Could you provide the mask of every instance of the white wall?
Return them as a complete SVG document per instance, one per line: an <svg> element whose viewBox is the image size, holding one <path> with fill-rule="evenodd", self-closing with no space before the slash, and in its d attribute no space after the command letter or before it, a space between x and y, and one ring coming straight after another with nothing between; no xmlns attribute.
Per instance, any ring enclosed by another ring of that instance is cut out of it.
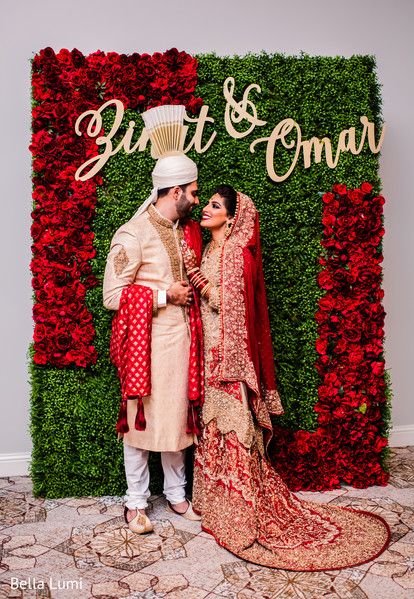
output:
<svg viewBox="0 0 414 599"><path fill-rule="evenodd" d="M2 454L14 454L21 459L31 446L28 430L28 397L29 393L26 352L31 338L30 240L29 236L31 195L29 142L30 120L30 87L29 58L42 47L51 46L55 49L76 47L86 54L97 49L129 53L163 51L174 46L192 53L214 51L220 55L264 51L297 54L301 51L315 55L376 54L379 78L383 86L383 113L388 125L381 161L381 172L386 200L385 210L384 273L387 366L391 371L394 392L393 425L399 433L393 436L392 444L414 443L414 415L412 405L412 389L414 318L414 284L412 264L412 230L414 222L412 149L410 143L414 138L414 128L411 110L414 93L413 63L414 51L414 3L409 0L319 0L288 3L284 0L208 0L204 2L184 0L161 0L157 2L134 0L71 0L65 3L54 0L0 0L1 138L1 197L3 250L1 254L2 289L0 310L2 327L0 355L0 475Z"/></svg>

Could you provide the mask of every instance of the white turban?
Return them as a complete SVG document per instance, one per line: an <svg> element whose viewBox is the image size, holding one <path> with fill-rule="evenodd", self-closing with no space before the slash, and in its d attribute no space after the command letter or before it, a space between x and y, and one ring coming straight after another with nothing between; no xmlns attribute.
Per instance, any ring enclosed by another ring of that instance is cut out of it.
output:
<svg viewBox="0 0 414 599"><path fill-rule="evenodd" d="M158 190L179 185L184 185L196 181L198 176L197 165L183 153L175 154L159 158L152 173L153 187L151 194L143 203L135 213L134 217L138 216L144 212L148 208L150 204L156 202L158 194Z"/></svg>

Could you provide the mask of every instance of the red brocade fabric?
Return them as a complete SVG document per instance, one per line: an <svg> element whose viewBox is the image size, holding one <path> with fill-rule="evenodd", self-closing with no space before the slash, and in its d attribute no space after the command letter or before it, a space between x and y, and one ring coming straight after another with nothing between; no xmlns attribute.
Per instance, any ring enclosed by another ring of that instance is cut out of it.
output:
<svg viewBox="0 0 414 599"><path fill-rule="evenodd" d="M152 321L153 291L149 287L132 284L122 290L119 308L113 318L112 325L112 332L110 344L110 357L112 362L117 368L121 386L122 400L116 430L121 433L128 432L126 401L130 399L138 399L138 408L135 426L138 430L145 430L146 425L142 397L151 395L151 331Z"/></svg>
<svg viewBox="0 0 414 599"><path fill-rule="evenodd" d="M188 387L188 393L189 405L188 412L187 433L193 433L200 436L200 418L199 413L204 401L204 357L202 325L200 312L199 297L194 287L193 292L194 301L189 308L189 320L191 336L189 364ZM192 220L189 220L184 227L184 239L188 246L194 250L199 264L201 260L202 244L202 239L199 224Z"/></svg>

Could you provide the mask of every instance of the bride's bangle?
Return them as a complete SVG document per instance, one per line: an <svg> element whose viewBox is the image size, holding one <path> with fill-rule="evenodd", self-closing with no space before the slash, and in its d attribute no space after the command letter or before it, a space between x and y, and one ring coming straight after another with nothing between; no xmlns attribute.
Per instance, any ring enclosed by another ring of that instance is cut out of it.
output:
<svg viewBox="0 0 414 599"><path fill-rule="evenodd" d="M201 273L197 273L194 278L194 282L196 286L199 286L203 281L203 275Z"/></svg>
<svg viewBox="0 0 414 599"><path fill-rule="evenodd" d="M194 270L191 274L189 273L188 272L190 282L198 289L201 291L204 289L209 282L207 278L202 273L198 267L195 272Z"/></svg>
<svg viewBox="0 0 414 599"><path fill-rule="evenodd" d="M212 285L209 281L207 284L206 283L202 289L201 288L200 294L202 297L207 296L207 298L208 298L210 290L211 290Z"/></svg>
<svg viewBox="0 0 414 599"><path fill-rule="evenodd" d="M203 277L203 276L200 270L198 268L197 271L191 274L190 278L189 276L191 282L195 285L197 286L201 281Z"/></svg>

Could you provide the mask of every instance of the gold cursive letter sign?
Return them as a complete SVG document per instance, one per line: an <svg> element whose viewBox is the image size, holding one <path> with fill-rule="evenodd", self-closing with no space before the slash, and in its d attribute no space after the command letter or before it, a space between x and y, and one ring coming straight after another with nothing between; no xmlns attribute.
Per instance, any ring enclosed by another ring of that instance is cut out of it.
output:
<svg viewBox="0 0 414 599"><path fill-rule="evenodd" d="M192 123L197 123L195 133L192 139L184 151L186 153L194 146L196 153L204 153L210 147L214 140L217 134L214 130L208 141L203 148L202 144L202 140L204 128L206 122L214 123L214 118L207 116L209 108L208 105L203 105L200 111L200 114L197 118L193 119L185 115L185 121Z"/></svg>
<svg viewBox="0 0 414 599"><path fill-rule="evenodd" d="M82 135L80 128L80 124L85 117L91 116L86 132L89 137L95 137L102 131L102 113L104 109L114 103L116 110L114 122L108 135L97 137L96 142L97 145L105 145L105 149L103 153L89 159L78 168L75 174L75 179L84 181L94 176L106 163L110 157L114 155L123 147L127 155L137 150L144 151L149 139L147 132L144 128L140 137L136 143L132 148L130 146L135 124L134 120L129 122L129 127L123 138L117 147L113 151L112 139L117 132L122 122L124 111L123 103L119 100L114 99L106 102L97 110L90 110L83 113L79 116L75 124L75 131L78 135ZM86 168L95 163L96 163L87 173L83 174Z"/></svg>
<svg viewBox="0 0 414 599"><path fill-rule="evenodd" d="M284 119L275 126L270 136L256 139L249 146L252 153L257 143L267 142L266 157L266 166L269 177L276 182L281 182L288 178L296 166L301 150L305 169L310 167L313 153L315 163L321 163L323 151L327 166L332 169L337 166L341 152L350 152L355 155L360 154L367 138L371 152L378 153L384 141L385 125L382 129L378 142L376 142L375 125L365 116L361 116L360 121L364 128L357 148L355 127L342 130L339 137L334 157L330 137L315 137L302 141L301 126L291 118ZM82 135L80 125L85 118L90 117L85 133L90 137L96 137L96 145L105 145L104 152L87 160L76 171L74 179L84 181L94 176L110 158L123 148L127 154L145 150L149 139L144 127L137 142L131 147L135 121L130 121L127 131L117 147L113 149L112 139L118 131L124 116L124 105L120 100L114 99L106 102L97 110L88 110L79 116L75 125L76 135ZM256 84L251 84L244 91L242 100L238 103L233 97L235 82L234 77L228 77L223 84L223 93L227 102L224 117L225 127L230 136L236 139L241 139L247 136L258 126L264 126L268 122L258 119L256 105L248 98L252 89L260 93L262 88ZM202 154L210 148L217 134L214 130L207 141L203 146L203 134L206 123L214 123L214 119L208 115L209 105L203 105L197 118L186 117L187 122L196 124L196 131L184 151L188 152L193 146L197 153ZM277 174L275 166L275 149L278 142L287 150L295 149L290 165L285 173ZM111 105L116 106L114 122L108 134L98 136L102 131L102 112ZM245 120L250 124L244 131L239 131L233 126ZM294 131L294 139L289 135Z"/></svg>
<svg viewBox="0 0 414 599"><path fill-rule="evenodd" d="M296 165L301 149L303 152L304 167L308 169L311 165L311 155L314 151L314 163L320 163L322 158L322 152L325 151L325 160L328 167L334 169L338 164L341 152L349 151L356 156L362 151L365 141L366 134L368 133L368 144L371 152L378 153L383 143L385 131L385 124L382 130L377 144L375 140L375 126L365 115L359 118L363 128L359 145L356 149L355 132L355 127L341 131L334 159L333 157L331 140L327 137L319 138L313 137L309 140L302 141L301 128L293 119L286 119L278 123L269 137L258 138L250 144L250 150L253 154L256 143L267 142L266 157L266 164L269 177L276 182L282 182L291 174ZM275 169L274 160L276 144L279 140L286 149L296 148L289 170L282 174L278 174ZM294 128L296 132L296 141L287 141L286 137Z"/></svg>
<svg viewBox="0 0 414 599"><path fill-rule="evenodd" d="M234 78L228 76L223 85L223 89L224 95L227 101L224 120L227 132L234 138L239 139L246 137L257 125L260 126L266 125L266 121L259 120L257 117L257 111L255 106L252 101L248 98L251 89L256 89L260 94L261 90L260 85L254 84L249 85L244 92L242 101L238 103L234 100L233 95L235 84ZM239 132L233 127L233 123L240 123L244 119L250 122L250 126L245 132ZM252 111L251 115L247 109L249 106Z"/></svg>

